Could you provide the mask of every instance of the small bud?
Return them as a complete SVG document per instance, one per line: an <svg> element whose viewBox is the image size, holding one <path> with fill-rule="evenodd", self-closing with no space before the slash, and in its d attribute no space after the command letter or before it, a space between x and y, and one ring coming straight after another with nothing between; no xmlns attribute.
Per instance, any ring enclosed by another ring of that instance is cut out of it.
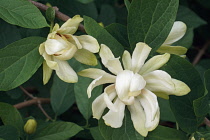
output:
<svg viewBox="0 0 210 140"><path fill-rule="evenodd" d="M36 120L32 119L29 119L26 123L24 127L24 131L28 134L31 134L35 132L36 130L37 124Z"/></svg>
<svg viewBox="0 0 210 140"><path fill-rule="evenodd" d="M104 25L101 21L100 23L97 23L102 27L104 27Z"/></svg>

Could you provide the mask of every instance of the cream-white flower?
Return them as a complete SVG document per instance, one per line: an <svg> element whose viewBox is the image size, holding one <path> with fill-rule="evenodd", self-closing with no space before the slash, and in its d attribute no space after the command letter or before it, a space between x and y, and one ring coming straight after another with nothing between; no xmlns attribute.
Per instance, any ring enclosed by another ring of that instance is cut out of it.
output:
<svg viewBox="0 0 210 140"><path fill-rule="evenodd" d="M90 65L95 65L97 64L97 60L94 54L92 53L97 53L99 50L99 45L96 39L91 36L87 35L85 35L77 36L73 35L77 30L80 23L84 19L77 15L70 19L64 23L60 28L58 24L55 24L54 29L53 27L52 33L49 34L47 39L46 42L42 43L39 48L39 53L43 56L45 60L43 64L43 81L45 85L49 80L51 76L52 72L52 70L55 70L59 78L65 82L74 83L78 81L78 77L76 73L71 67L66 60L68 60L72 58L73 57L78 61L85 64Z"/></svg>
<svg viewBox="0 0 210 140"><path fill-rule="evenodd" d="M94 79L89 86L87 90L88 96L89 98L91 96L91 92L93 88L99 85L109 83L113 83L105 88L103 93L95 99L92 105L93 117L100 120L105 108L109 109L108 113L102 117L106 124L114 128L118 128L122 126L124 115L126 104L131 114L131 118L133 122L134 128L143 136L147 136L148 131L151 131L156 128L159 122L160 114L159 107L156 94L157 95L164 98L168 98L169 95L174 95L181 96L186 94L190 92L189 88L186 84L181 81L174 79L166 72L161 70L157 70L166 63L170 59L170 54L166 54L154 56L145 63L145 61L150 53L151 49L147 44L143 43L137 43L134 51L132 57L128 51L124 52L122 59L124 70L119 60L119 58L115 58L110 49L105 45L101 45L101 49L99 54L101 58L103 65L114 74L110 74L102 70L93 68L86 69L80 72L79 71L79 75L87 77Z"/></svg>
<svg viewBox="0 0 210 140"><path fill-rule="evenodd" d="M157 52L162 53L168 53L172 54L183 55L187 52L187 48L180 46L171 46L171 45L179 40L185 35L187 28L186 24L183 22L179 21L175 21L171 30L166 40L165 41L157 51Z"/></svg>

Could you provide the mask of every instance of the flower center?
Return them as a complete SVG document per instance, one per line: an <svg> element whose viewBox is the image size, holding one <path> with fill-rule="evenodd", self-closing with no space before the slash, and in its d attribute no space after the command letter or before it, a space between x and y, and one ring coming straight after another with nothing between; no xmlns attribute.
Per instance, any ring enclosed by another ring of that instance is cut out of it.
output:
<svg viewBox="0 0 210 140"><path fill-rule="evenodd" d="M128 70L124 70L117 75L116 80L115 86L118 96L123 102L127 102L131 100L133 98L134 100L134 97L139 95L140 94L142 89L146 86L146 82L142 76L137 73L135 73L132 71ZM128 104L130 104L129 102Z"/></svg>

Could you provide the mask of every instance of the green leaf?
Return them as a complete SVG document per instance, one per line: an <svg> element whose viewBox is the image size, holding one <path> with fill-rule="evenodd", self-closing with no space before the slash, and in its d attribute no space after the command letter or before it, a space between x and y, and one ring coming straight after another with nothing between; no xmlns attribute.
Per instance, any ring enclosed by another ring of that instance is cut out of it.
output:
<svg viewBox="0 0 210 140"><path fill-rule="evenodd" d="M5 140L19 140L19 136L18 131L15 127L8 125L4 126L0 126L0 138L3 138Z"/></svg>
<svg viewBox="0 0 210 140"><path fill-rule="evenodd" d="M134 128L133 126L133 122L131 120L130 114L128 110L126 108L125 113L124 119L123 121L123 125L119 128L112 128L106 125L105 124L103 119L100 119L99 122L99 129L102 135L105 140L144 140L144 137L139 134Z"/></svg>
<svg viewBox="0 0 210 140"><path fill-rule="evenodd" d="M205 85L207 92L208 90L208 95L210 99L210 69L206 71L204 76L205 78Z"/></svg>
<svg viewBox="0 0 210 140"><path fill-rule="evenodd" d="M196 28L202 25L207 24L207 22L200 18L198 15L188 8L183 6L179 6L179 7L176 20L179 21L183 21L187 26L187 28Z"/></svg>
<svg viewBox="0 0 210 140"><path fill-rule="evenodd" d="M124 2L128 11L129 11L130 5L131 4L129 0L124 0Z"/></svg>
<svg viewBox="0 0 210 140"><path fill-rule="evenodd" d="M169 33L175 20L176 14L178 7L178 0L133 0L130 6L128 17L128 35L130 43L132 49L134 49L136 45L136 43L140 42L144 42L148 44L149 46L153 48L152 53L154 52L163 44Z"/></svg>
<svg viewBox="0 0 210 140"><path fill-rule="evenodd" d="M185 134L181 131L179 131L175 129L170 128L162 126L158 126L156 129L149 133L149 135L144 139L147 140L186 140L189 139L185 136L187 135Z"/></svg>
<svg viewBox="0 0 210 140"><path fill-rule="evenodd" d="M95 1L93 0L76 0L79 1L81 3L85 4Z"/></svg>
<svg viewBox="0 0 210 140"><path fill-rule="evenodd" d="M29 1L17 0L6 0L8 1L1 0L0 3L0 18L11 24L12 24L27 28L33 28L33 29L46 27L49 26L39 10L30 2Z"/></svg>
<svg viewBox="0 0 210 140"><path fill-rule="evenodd" d="M11 43L20 39L21 39L21 36L17 27L10 24L9 24L1 19L0 20L0 32L1 30L0 35L0 48L2 48Z"/></svg>
<svg viewBox="0 0 210 140"><path fill-rule="evenodd" d="M112 23L115 23L116 21L116 14L112 6L105 4L104 3L101 7L100 16L99 14L98 19L97 21L101 22L106 26Z"/></svg>
<svg viewBox="0 0 210 140"><path fill-rule="evenodd" d="M95 88L92 92L92 94L91 98L88 98L87 93L87 89L89 85L93 80L93 79L88 78L79 76L79 78L78 83L76 83L74 84L74 88L75 96L77 105L79 109L79 110L85 119L87 120L91 117L92 113L92 103L95 99L97 97L102 93L102 86L99 86ZM86 68L90 68L90 66L82 65L81 66L79 70L78 68L78 71L82 71L81 70ZM94 67L92 65L92 68L101 68L101 67L100 63L99 65ZM78 65L77 63L74 64Z"/></svg>
<svg viewBox="0 0 210 140"><path fill-rule="evenodd" d="M124 46L124 48L130 49L129 48L130 45L129 44L127 30L126 26L122 25L123 24L114 23L104 28L116 39L116 40Z"/></svg>
<svg viewBox="0 0 210 140"><path fill-rule="evenodd" d="M172 112L169 104L169 100L161 99L163 98L158 98L158 101L160 109L160 120L168 121L172 122L176 122L173 112Z"/></svg>
<svg viewBox="0 0 210 140"><path fill-rule="evenodd" d="M16 129L18 130L18 135L21 136L23 132L24 123L22 118L20 114L17 109L12 106L12 105L5 103L0 102L0 117L4 125L8 125L12 126ZM9 128L4 128L7 129L11 129ZM15 133L14 134L15 136Z"/></svg>
<svg viewBox="0 0 210 140"><path fill-rule="evenodd" d="M0 50L0 76L1 82L0 87L0 91L6 91L14 88L20 85L29 79L36 71L40 66L42 64L43 60L42 56L39 54L38 49L39 44L40 44L45 41L45 39L40 37L29 37L15 42Z"/></svg>
<svg viewBox="0 0 210 140"><path fill-rule="evenodd" d="M107 31L102 27L95 21L91 18L86 16L84 18L84 24L86 32L90 35L94 37L98 40L99 44L104 44L108 46L112 51L115 56L117 57L122 55L124 49L122 45Z"/></svg>
<svg viewBox="0 0 210 140"><path fill-rule="evenodd" d="M75 135L82 130L84 130L81 127L73 123L69 122L52 122L54 123L49 123L49 124L45 126L40 129L38 129L32 139L35 140L65 140Z"/></svg>
<svg viewBox="0 0 210 140"><path fill-rule="evenodd" d="M99 127L94 127L90 128L91 135L93 136L94 140L105 140L101 134L100 129L99 131Z"/></svg>
<svg viewBox="0 0 210 140"><path fill-rule="evenodd" d="M204 106L193 106L193 101L203 96L205 92L204 86L199 74L193 66L186 60L180 57L175 55L171 55L171 57L168 63L164 66L161 69L167 72L171 75L171 77L182 81L187 84L190 88L191 92L184 96L179 97L177 96L170 96L169 102L172 110L177 121L179 125L182 130L188 133L192 133L196 131L197 129L197 124L198 126L200 122L199 120L202 115L204 118L203 114L199 114L199 115L195 112L195 108L197 110L201 110L204 108L199 108Z"/></svg>
<svg viewBox="0 0 210 140"><path fill-rule="evenodd" d="M63 113L69 108L70 108L75 101L74 92L74 85L69 83L63 82L63 81L59 79L57 75L55 75L53 80L53 84L51 88L51 95L50 100L51 98L51 104L53 109L57 116Z"/></svg>

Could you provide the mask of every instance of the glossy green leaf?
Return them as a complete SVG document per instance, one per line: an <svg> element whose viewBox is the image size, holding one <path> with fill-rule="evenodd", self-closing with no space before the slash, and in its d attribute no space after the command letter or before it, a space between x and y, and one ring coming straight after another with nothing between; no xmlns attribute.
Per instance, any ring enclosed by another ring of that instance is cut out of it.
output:
<svg viewBox="0 0 210 140"><path fill-rule="evenodd" d="M193 102L204 95L205 91L204 86L199 74L193 66L186 60L180 57L175 55L171 55L171 57L169 61L165 66L160 69L162 69L167 72L174 78L180 80L184 82L190 87L191 91L191 92L184 96L179 97L177 96L170 96L169 102L173 113L181 129L186 132L191 133L195 132L197 129L197 125L201 124L200 123L201 115L203 118L203 111L200 115L196 110L201 110L204 108L200 108L204 106L194 106Z"/></svg>
<svg viewBox="0 0 210 140"><path fill-rule="evenodd" d="M86 4L94 1L95 0L76 0L84 4Z"/></svg>
<svg viewBox="0 0 210 140"><path fill-rule="evenodd" d="M50 95L51 103L52 107L56 115L59 115L63 113L75 102L74 91L74 85L69 83L63 82L63 81L59 79L57 75L55 75L53 80L53 84L51 88L51 97Z"/></svg>
<svg viewBox="0 0 210 140"><path fill-rule="evenodd" d="M124 119L123 121L123 125L119 128L112 128L109 126L105 125L104 121L103 119L99 120L99 129L102 135L105 140L144 140L144 137L142 136L134 129L133 124L131 120L130 114L128 110L126 108L125 113Z"/></svg>
<svg viewBox="0 0 210 140"><path fill-rule="evenodd" d="M45 19L42 15L40 11L31 3L29 1L17 0L5 0L7 1L1 0L0 3L0 18L11 24L12 24L27 28L34 28L32 29L47 27L48 25Z"/></svg>
<svg viewBox="0 0 210 140"><path fill-rule="evenodd" d="M158 98L158 101L160 109L160 120L174 122L176 122L173 112L172 112L169 104L169 100L161 99L163 98Z"/></svg>
<svg viewBox="0 0 210 140"><path fill-rule="evenodd" d="M32 138L34 140L65 140L75 135L82 130L84 130L81 127L73 123L69 122L54 122L52 123L48 123L50 124L46 125L40 129L37 130L35 134Z"/></svg>
<svg viewBox="0 0 210 140"><path fill-rule="evenodd" d="M105 140L101 134L100 129L99 131L99 127L94 127L90 128L91 135L93 136L94 140Z"/></svg>
<svg viewBox="0 0 210 140"><path fill-rule="evenodd" d="M0 117L4 125L9 125L13 127L17 130L18 130L18 135L21 136L23 132L24 123L22 118L20 114L17 109L12 106L12 105L5 103L0 102ZM11 129L9 128L4 128L7 129ZM2 130L3 132L3 129Z"/></svg>
<svg viewBox="0 0 210 140"><path fill-rule="evenodd" d="M129 0L124 0L124 2L128 11L129 11L130 5L131 4Z"/></svg>
<svg viewBox="0 0 210 140"><path fill-rule="evenodd" d="M186 140L188 139L186 135L186 134L181 131L167 127L162 126L158 126L156 129L149 133L149 135L144 139L147 140Z"/></svg>
<svg viewBox="0 0 210 140"><path fill-rule="evenodd" d="M20 85L29 79L37 70L40 66L42 64L43 60L42 56L39 54L38 50L39 44L40 44L45 41L45 38L37 37L29 37L15 42L0 50L0 80L1 78L0 90L6 91L14 88Z"/></svg>
<svg viewBox="0 0 210 140"><path fill-rule="evenodd" d="M178 0L132 0L132 2L130 6L128 17L128 35L130 44L132 49L134 49L136 45L136 43L140 42L144 42L148 44L148 45L153 48L151 52L154 52L163 44L169 33L175 20L177 9L178 11Z"/></svg>
<svg viewBox="0 0 210 140"><path fill-rule="evenodd" d="M210 69L206 71L204 76L205 80L205 86L208 93L209 99L210 97Z"/></svg>
<svg viewBox="0 0 210 140"><path fill-rule="evenodd" d="M94 37L98 40L99 44L104 44L108 46L112 51L115 56L117 57L122 55L124 49L122 45L107 31L102 27L95 21L89 17L85 16L84 19L84 24L86 32L90 35Z"/></svg>
<svg viewBox="0 0 210 140"><path fill-rule="evenodd" d="M0 138L3 138L5 140L19 140L19 136L18 131L15 127L8 125L4 125L6 126L0 126Z"/></svg>
<svg viewBox="0 0 210 140"><path fill-rule="evenodd" d="M1 30L0 35L0 48L2 48L11 43L20 39L21 39L21 36L17 27L9 24L1 19L0 20L0 32Z"/></svg>
<svg viewBox="0 0 210 140"><path fill-rule="evenodd" d="M127 31L127 27L121 24L115 23L112 24L106 27L105 28L116 40L124 46L124 47L129 49L130 44L129 46L129 44Z"/></svg>

